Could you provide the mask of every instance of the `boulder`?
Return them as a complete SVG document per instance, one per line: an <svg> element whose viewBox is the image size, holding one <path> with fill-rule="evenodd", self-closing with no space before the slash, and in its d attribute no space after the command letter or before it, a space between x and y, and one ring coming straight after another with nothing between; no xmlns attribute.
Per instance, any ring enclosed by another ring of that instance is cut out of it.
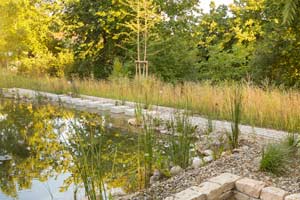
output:
<svg viewBox="0 0 300 200"><path fill-rule="evenodd" d="M203 159L204 162L207 163L212 162L214 160L213 157L214 156L205 156Z"/></svg>
<svg viewBox="0 0 300 200"><path fill-rule="evenodd" d="M201 158L197 157L194 157L192 162L192 166L194 169L201 168L199 167L203 166L204 162Z"/></svg>
<svg viewBox="0 0 300 200"><path fill-rule="evenodd" d="M175 166L171 168L170 173L172 176L175 176L181 173L183 170L180 166Z"/></svg>
<svg viewBox="0 0 300 200"><path fill-rule="evenodd" d="M138 126L138 122L137 122L136 118L130 118L132 119L128 119L128 124L131 126Z"/></svg>

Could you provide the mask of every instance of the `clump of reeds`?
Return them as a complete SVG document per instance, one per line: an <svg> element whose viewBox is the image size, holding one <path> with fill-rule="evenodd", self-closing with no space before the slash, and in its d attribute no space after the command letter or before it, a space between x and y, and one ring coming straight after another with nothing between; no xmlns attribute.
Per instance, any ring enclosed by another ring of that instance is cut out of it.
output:
<svg viewBox="0 0 300 200"><path fill-rule="evenodd" d="M104 179L105 173L104 174L105 165L104 167L102 148L103 142L102 138L104 133L104 130L100 120L95 120L91 117L83 117L78 120L76 120L71 123L72 133L67 136L69 137L65 139L66 143L66 148L71 155L72 156L72 160L76 167L76 171L79 175L84 187L86 195L89 200L101 200L108 199L106 195L104 183Z"/></svg>
<svg viewBox="0 0 300 200"><path fill-rule="evenodd" d="M241 121L242 111L242 93L241 88L237 86L238 87L235 87L234 91L231 97L230 105L231 105L230 109L231 115L231 132L228 132L227 134L230 147L233 149L237 148L239 144L239 138L240 134L239 125Z"/></svg>
<svg viewBox="0 0 300 200"><path fill-rule="evenodd" d="M169 153L172 161L174 165L177 165L183 168L187 168L189 166L190 162L190 152L191 146L193 142L194 136L194 134L196 130L196 126L194 126L190 123L188 114L185 112L186 113L181 113L177 114L174 118L169 121L168 126L169 129L171 133L169 137L170 147Z"/></svg>

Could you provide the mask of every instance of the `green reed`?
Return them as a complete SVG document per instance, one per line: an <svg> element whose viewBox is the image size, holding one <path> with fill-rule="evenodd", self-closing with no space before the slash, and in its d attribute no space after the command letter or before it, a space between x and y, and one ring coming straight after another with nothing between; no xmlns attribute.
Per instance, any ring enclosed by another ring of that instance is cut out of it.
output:
<svg viewBox="0 0 300 200"><path fill-rule="evenodd" d="M168 122L168 127L171 133L171 134L168 139L171 145L170 148L169 152L172 162L176 165L178 165L183 168L187 168L189 166L190 162L190 152L191 146L193 142L194 136L194 134L196 130L196 126L194 126L190 123L189 118L189 116L186 111L182 114L178 114Z"/></svg>

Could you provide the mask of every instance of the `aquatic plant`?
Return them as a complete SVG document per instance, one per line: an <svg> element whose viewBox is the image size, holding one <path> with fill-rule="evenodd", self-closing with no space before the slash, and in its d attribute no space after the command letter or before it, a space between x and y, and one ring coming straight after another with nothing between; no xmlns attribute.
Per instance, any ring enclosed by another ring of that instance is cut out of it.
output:
<svg viewBox="0 0 300 200"><path fill-rule="evenodd" d="M171 134L168 138L168 139L170 143L170 148L169 153L172 161L174 165L178 165L183 168L187 168L189 166L190 162L190 151L196 129L197 127L192 125L189 120L189 116L188 116L185 111L184 113L179 113L174 116L168 123L168 127Z"/></svg>
<svg viewBox="0 0 300 200"><path fill-rule="evenodd" d="M230 104L231 104L231 108L230 110L232 119L231 120L231 132L227 132L227 135L230 147L233 149L237 148L239 144L239 136L240 134L239 125L241 121L242 109L242 93L241 88L237 86L234 90L234 93L232 94Z"/></svg>
<svg viewBox="0 0 300 200"><path fill-rule="evenodd" d="M83 183L86 195L89 200L103 200L108 199L106 193L106 189L104 183L104 177L105 177L102 151L104 128L101 124L100 120L96 121L91 118L81 118L80 120L76 120L72 122L73 131L66 140L67 143L66 148L72 156L77 172L79 173L80 179Z"/></svg>

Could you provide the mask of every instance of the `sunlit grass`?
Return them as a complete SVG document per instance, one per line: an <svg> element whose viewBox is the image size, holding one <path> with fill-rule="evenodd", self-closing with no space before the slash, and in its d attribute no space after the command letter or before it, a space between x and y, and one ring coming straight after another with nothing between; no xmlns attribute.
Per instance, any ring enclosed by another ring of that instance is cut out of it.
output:
<svg viewBox="0 0 300 200"><path fill-rule="evenodd" d="M98 81L90 79L84 80L75 80L72 84L65 79L49 78L42 77L38 78L34 77L26 77L14 74L10 72L2 71L0 78L0 87L5 88L15 87L32 89L58 93L63 93L78 92L81 94L125 100L145 103L146 105L155 104L179 108L185 108L187 102L190 109L194 112L215 119L231 120L230 103L230 96L234 93L235 86L230 83L224 83L212 86L209 82L197 83L187 82L183 84L174 85L163 82L153 77L146 80L134 80L123 78L108 81L104 80ZM296 90L285 90L268 86L268 87L261 88L249 83L240 84L242 92L243 100L243 112L241 117L242 123L257 126L297 132L300 128L300 92Z"/></svg>

